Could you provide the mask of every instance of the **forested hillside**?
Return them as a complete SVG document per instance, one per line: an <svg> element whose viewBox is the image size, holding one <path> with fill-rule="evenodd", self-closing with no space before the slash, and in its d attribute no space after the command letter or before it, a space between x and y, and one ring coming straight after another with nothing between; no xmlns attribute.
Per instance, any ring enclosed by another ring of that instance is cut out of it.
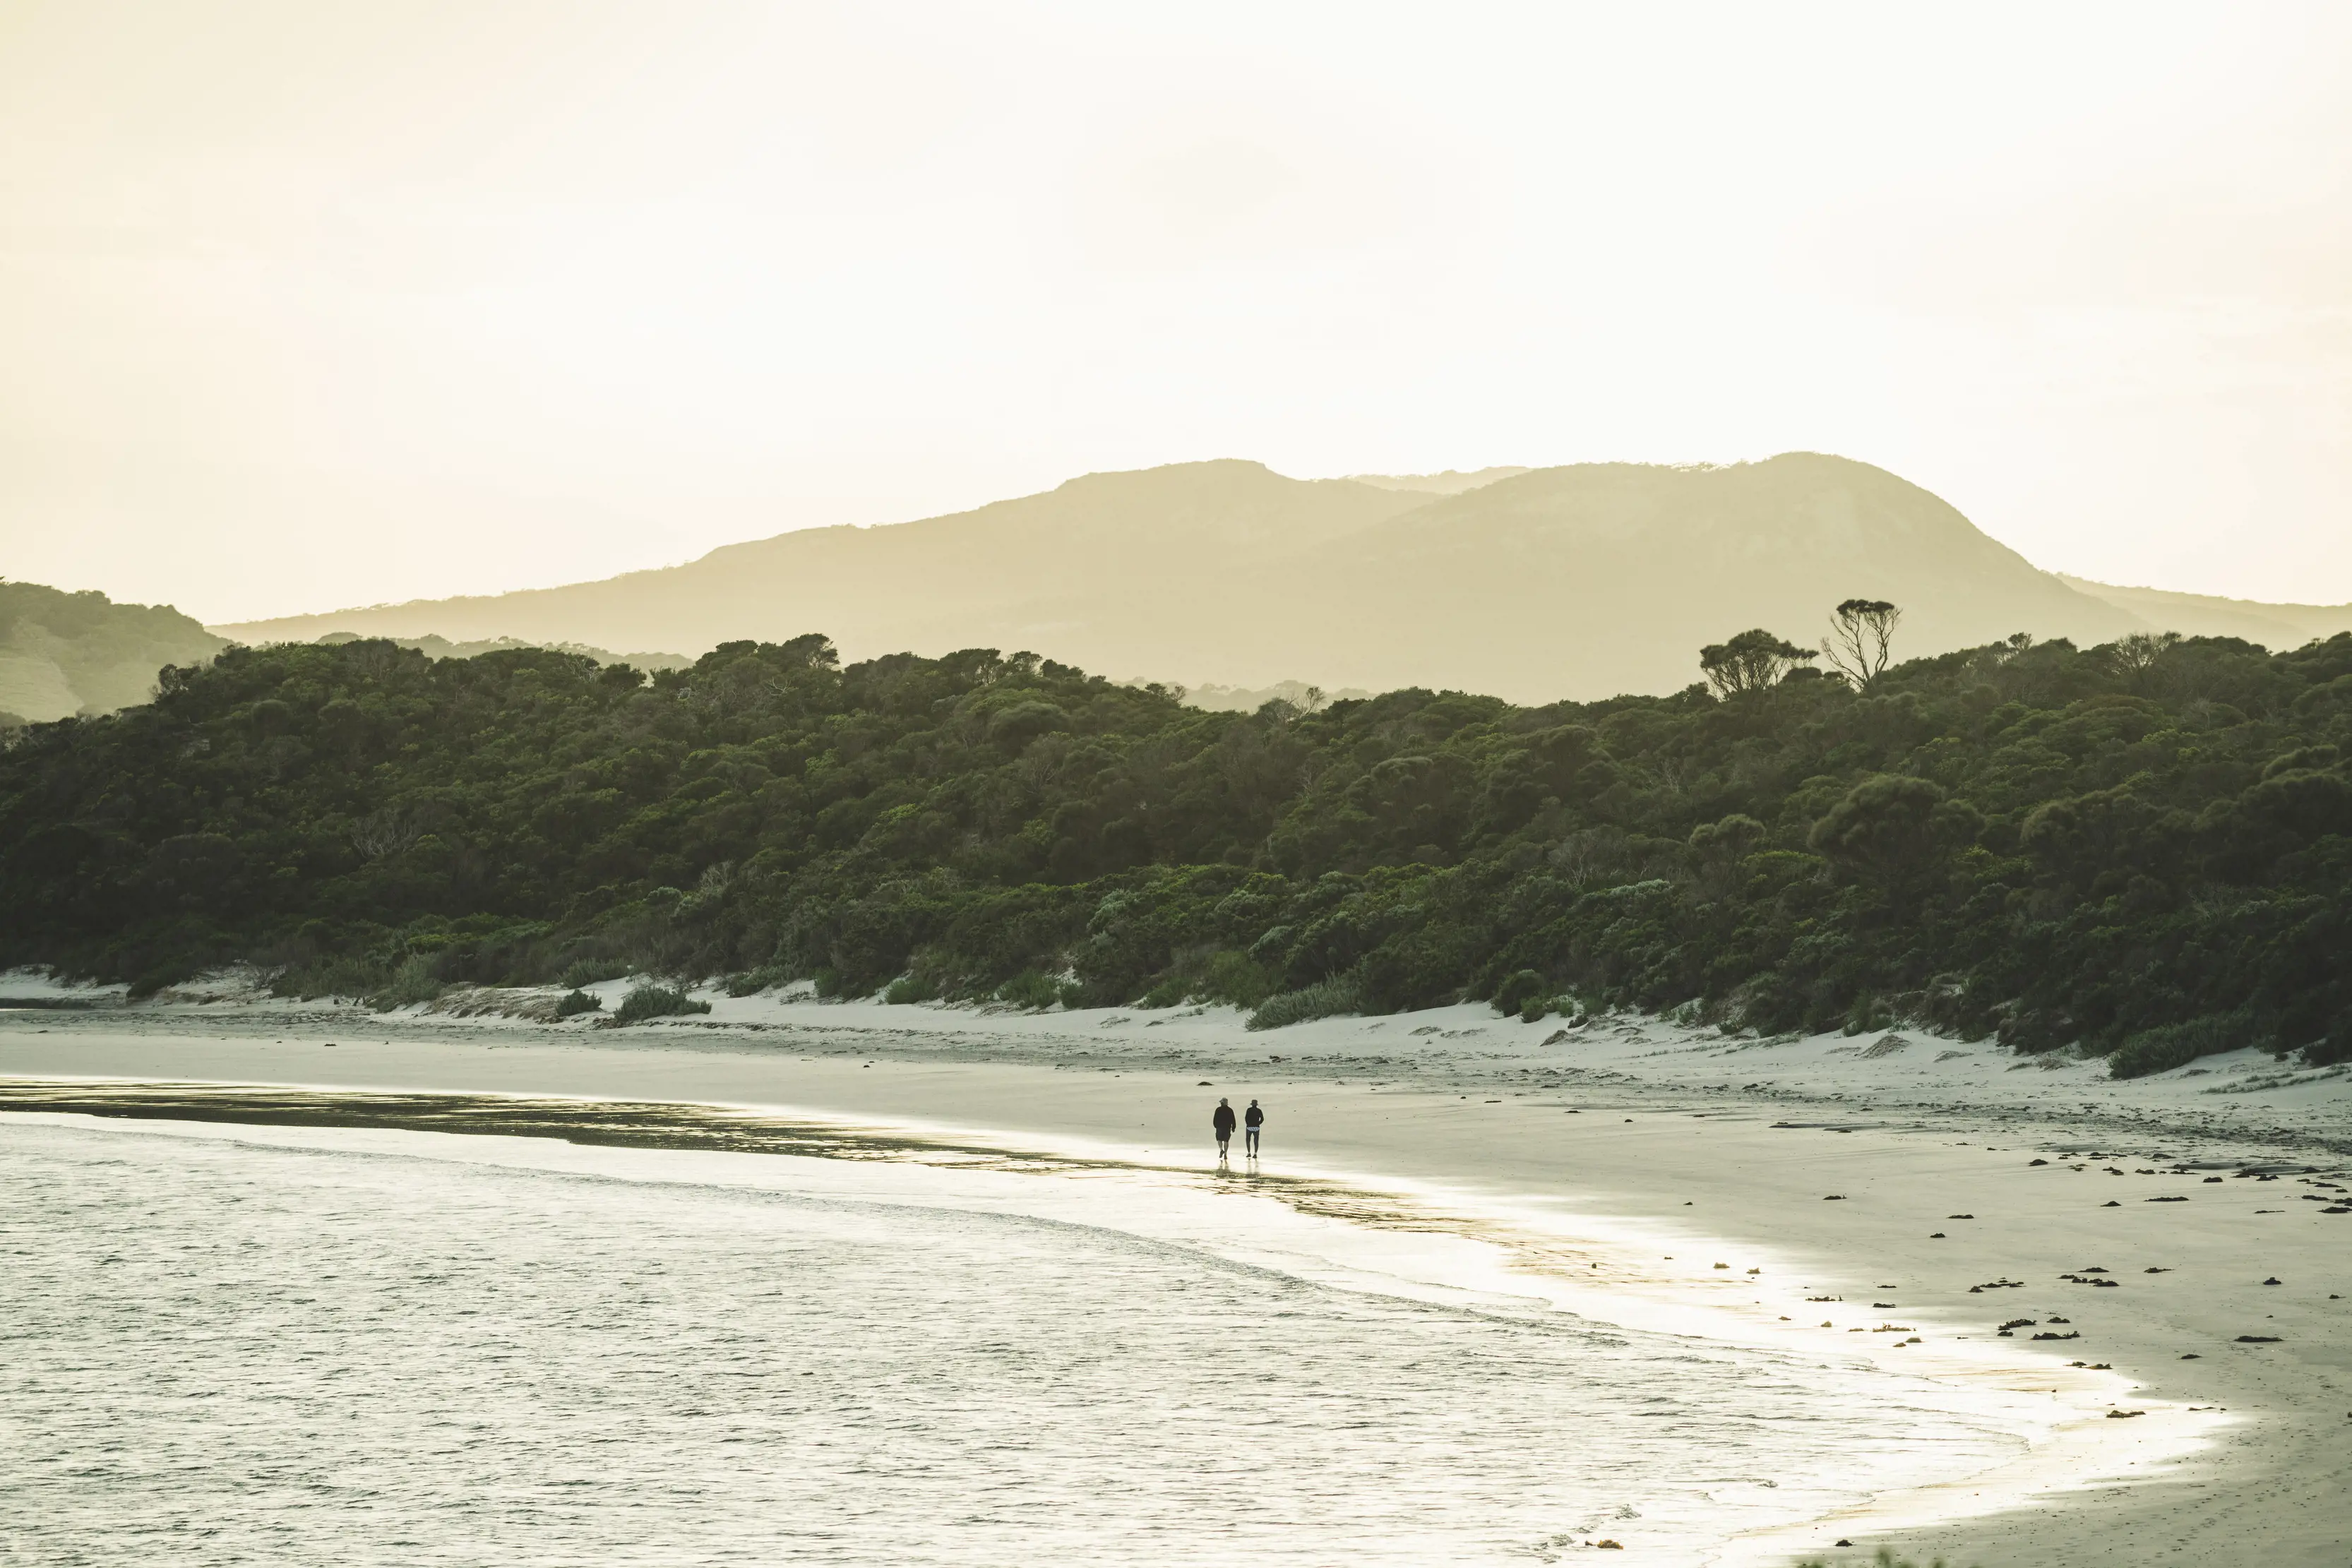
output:
<svg viewBox="0 0 2352 1568"><path fill-rule="evenodd" d="M116 603L99 591L68 592L36 584L0 581L0 731L23 722L51 720L86 711L102 713L146 701L162 665L201 662L226 643L172 607Z"/></svg>
<svg viewBox="0 0 2352 1568"><path fill-rule="evenodd" d="M1203 712L1029 654L893 655L840 668L825 638L725 645L688 670L656 674L530 649L440 662L383 642L231 650L207 669L169 671L152 706L33 727L0 758L0 957L160 985L222 959L280 966L287 990L415 999L450 981L537 982L644 969L761 986L806 976L824 992L1155 1006L1192 996L1256 1007L1261 1022L1493 997L1513 1011L1694 1005L1693 1016L1768 1031L1922 1020L2037 1052L2080 1041L2142 1071L2244 1042L2352 1057L2352 634L2274 655L2245 643L2135 638L2092 649L2021 639L1905 664L1850 685L1759 632L1709 651L1715 690L1524 708L1487 696L1405 689L1309 713L1276 702L1253 714Z"/></svg>

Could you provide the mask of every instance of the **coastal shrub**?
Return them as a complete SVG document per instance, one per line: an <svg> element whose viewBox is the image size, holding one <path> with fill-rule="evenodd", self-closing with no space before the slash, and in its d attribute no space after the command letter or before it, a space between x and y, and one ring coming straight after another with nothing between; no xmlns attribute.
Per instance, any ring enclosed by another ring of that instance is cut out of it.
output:
<svg viewBox="0 0 2352 1568"><path fill-rule="evenodd" d="M1029 970L1016 976L997 988L994 999L1023 1009L1040 1010L1053 1007L1062 1000L1063 989L1060 982L1034 970Z"/></svg>
<svg viewBox="0 0 2352 1568"><path fill-rule="evenodd" d="M784 966L771 964L728 975L725 983L726 993L731 998L750 997L787 983L792 977Z"/></svg>
<svg viewBox="0 0 2352 1568"><path fill-rule="evenodd" d="M438 998L445 989L445 983L435 976L432 958L420 954L409 956L394 970L387 983L369 999L370 1005L377 1011L389 1011L403 1007L430 1002Z"/></svg>
<svg viewBox="0 0 2352 1568"><path fill-rule="evenodd" d="M131 981L127 989L128 998L133 1000L143 1000L168 988L194 977L199 971L195 966L182 962L166 964L146 970Z"/></svg>
<svg viewBox="0 0 2352 1568"><path fill-rule="evenodd" d="M319 957L307 964L289 967L274 977L271 988L275 995L306 1000L327 997L369 998L383 990L393 978L389 967L362 955L337 954Z"/></svg>
<svg viewBox="0 0 2352 1568"><path fill-rule="evenodd" d="M572 1017L586 1012L604 1010L604 999L576 988L558 1001L556 1012L559 1019Z"/></svg>
<svg viewBox="0 0 2352 1568"><path fill-rule="evenodd" d="M586 986L625 977L632 972L632 965L623 960L604 958L582 958L572 961L558 976L555 983L576 989Z"/></svg>
<svg viewBox="0 0 2352 1568"><path fill-rule="evenodd" d="M1175 1007L1189 999L1192 987L1191 977L1181 975L1171 975L1161 980L1135 1000L1135 1007L1145 1009L1158 1009Z"/></svg>
<svg viewBox="0 0 2352 1568"><path fill-rule="evenodd" d="M646 985L630 989L614 1015L616 1023L624 1026L658 1017L708 1014L712 1010L711 1004L692 998L681 988Z"/></svg>
<svg viewBox="0 0 2352 1568"><path fill-rule="evenodd" d="M1201 943L1174 952L1159 980L1134 1000L1134 1006L1178 1006L1185 1001L1218 1001L1249 1009L1279 990L1278 974L1245 952ZM1218 907L1231 907L1234 899L1218 902Z"/></svg>
<svg viewBox="0 0 2352 1568"><path fill-rule="evenodd" d="M2256 1030L2243 1012L2210 1015L2179 1024L2161 1026L2132 1034L2110 1058L2110 1076L2118 1079L2130 1079L2172 1070L2203 1056L2218 1054L2264 1042L2263 1032Z"/></svg>
<svg viewBox="0 0 2352 1568"><path fill-rule="evenodd" d="M821 998L829 999L838 998L844 995L845 988L843 977L838 971L829 967L819 967L811 977L814 994Z"/></svg>
<svg viewBox="0 0 2352 1568"><path fill-rule="evenodd" d="M1874 994L1866 993L1856 998L1848 1010L1839 1032L1848 1037L1887 1030L1898 1021L1894 1009L1885 999Z"/></svg>
<svg viewBox="0 0 2352 1568"><path fill-rule="evenodd" d="M938 987L928 977L908 973L895 979L883 990L883 1000L889 1005L904 1005L926 1002L938 998Z"/></svg>
<svg viewBox="0 0 2352 1568"><path fill-rule="evenodd" d="M1496 988L1492 998L1492 1004L1499 1015L1517 1014L1546 997L1547 987L1543 977L1532 968L1523 968L1507 975ZM1541 1018L1543 1012L1538 1011L1529 1021Z"/></svg>
<svg viewBox="0 0 2352 1568"><path fill-rule="evenodd" d="M1273 994L1277 985L1276 974L1244 953L1229 949L1218 952L1209 959L1192 992L1195 998L1253 1009Z"/></svg>
<svg viewBox="0 0 2352 1568"><path fill-rule="evenodd" d="M1245 1027L1254 1030L1276 1029L1327 1017L1360 1013L1365 1010L1362 992L1352 977L1339 977L1266 998L1247 1019Z"/></svg>

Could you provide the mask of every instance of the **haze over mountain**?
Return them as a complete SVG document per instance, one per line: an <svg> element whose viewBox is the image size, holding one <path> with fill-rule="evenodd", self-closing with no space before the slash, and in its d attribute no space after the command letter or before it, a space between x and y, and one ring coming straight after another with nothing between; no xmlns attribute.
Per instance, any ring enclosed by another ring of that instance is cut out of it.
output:
<svg viewBox="0 0 2352 1568"><path fill-rule="evenodd" d="M1897 652L1907 656L1990 642L2020 631L2094 643L2152 626L2146 617L2032 566L1932 494L1874 465L1795 452L1752 464L1686 467L1602 463L1517 472L1484 484L1460 474L1302 482L1238 459L1086 476L1043 494L899 526L807 529L719 549L690 564L549 590L383 606L217 628L244 641L310 640L329 632L475 641L501 637L698 653L724 641L828 632L852 660L905 649L930 655L970 645L1030 650L1101 673L1255 686L1290 678L1337 687L1455 686L1527 701L1676 689L1696 679L1696 649L1753 625L1809 643L1837 601L1855 596L1895 600L1906 612Z"/></svg>
<svg viewBox="0 0 2352 1568"><path fill-rule="evenodd" d="M1473 471L1446 470L1439 473L1395 476L1363 474L1347 476L1350 480L1385 489L1419 492L1437 496L1451 496L1529 472L1526 465L1495 465Z"/></svg>
<svg viewBox="0 0 2352 1568"><path fill-rule="evenodd" d="M167 606L117 604L97 591L68 592L37 584L0 581L0 727L16 720L45 722L85 713L105 713L148 701L161 666L207 662L226 643L192 619Z"/></svg>
<svg viewBox="0 0 2352 1568"><path fill-rule="evenodd" d="M2068 585L2115 605L2154 625L2186 635L2239 638L2279 652L2352 629L2352 604L2325 605L2263 602L2145 588L2102 584L2059 573Z"/></svg>

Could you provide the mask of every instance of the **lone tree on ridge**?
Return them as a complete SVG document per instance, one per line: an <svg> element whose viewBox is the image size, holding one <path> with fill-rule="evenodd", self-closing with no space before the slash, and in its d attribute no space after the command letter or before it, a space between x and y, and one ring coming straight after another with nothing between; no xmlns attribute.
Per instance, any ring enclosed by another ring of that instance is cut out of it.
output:
<svg viewBox="0 0 2352 1568"><path fill-rule="evenodd" d="M1866 689L1889 664L1892 636L1903 612L1893 602L1855 598L1840 602L1832 615L1832 635L1822 643L1822 649L1834 668L1858 690Z"/></svg>
<svg viewBox="0 0 2352 1568"><path fill-rule="evenodd" d="M1700 650L1700 667L1719 697L1727 698L1739 694L1767 689L1801 664L1821 656L1817 651L1799 647L1759 627L1738 633L1723 644L1707 645Z"/></svg>

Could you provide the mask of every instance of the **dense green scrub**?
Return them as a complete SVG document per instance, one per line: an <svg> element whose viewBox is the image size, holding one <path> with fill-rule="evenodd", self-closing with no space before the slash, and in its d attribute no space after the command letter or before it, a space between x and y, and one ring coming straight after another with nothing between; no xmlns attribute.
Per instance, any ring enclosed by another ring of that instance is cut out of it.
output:
<svg viewBox="0 0 2352 1568"><path fill-rule="evenodd" d="M2236 641L2136 639L2092 650L2024 640L1895 666L1862 690L1809 671L1719 700L1706 690L1525 709L1479 695L1406 690L1308 712L1206 713L1026 654L896 655L841 669L824 638L722 646L688 670L655 674L531 649L437 661L383 642L232 650L205 670L167 670L155 703L113 716L32 727L0 758L0 958L159 985L225 959L281 967L285 989L413 1000L453 981L582 983L630 971L734 977L737 989L810 977L827 993L1153 1005L1198 997L1260 1007L1262 1022L1491 997L1512 1011L1630 1004L1772 1031L1923 1021L2038 1051L2080 1040L2141 1071L2249 1042L2341 1061L2352 1048L2352 635L2278 655Z"/></svg>

